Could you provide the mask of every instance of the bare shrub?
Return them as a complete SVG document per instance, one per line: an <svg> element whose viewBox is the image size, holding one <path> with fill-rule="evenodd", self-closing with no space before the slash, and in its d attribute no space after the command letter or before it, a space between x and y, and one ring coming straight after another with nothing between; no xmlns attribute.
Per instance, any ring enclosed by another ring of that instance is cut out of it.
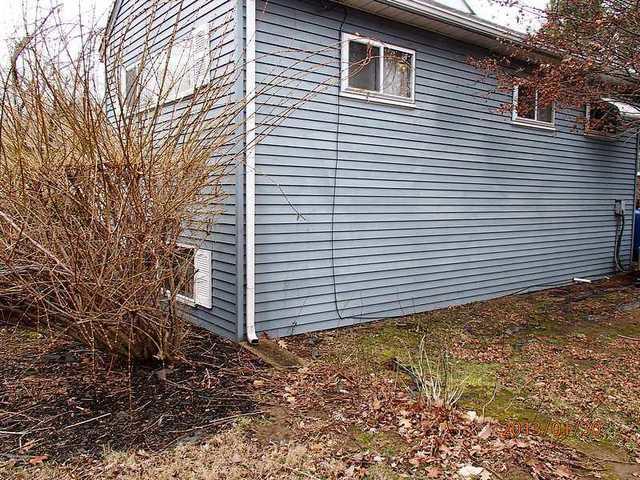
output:
<svg viewBox="0 0 640 480"><path fill-rule="evenodd" d="M237 71L233 64L219 79L202 86L185 100L173 103L168 96L180 78L168 75L168 58L158 63L146 44L134 85L126 92L109 90L104 98L98 94L94 81L99 37L93 32L71 36L51 14L15 47L11 70L3 73L3 98L0 125L0 307L75 337L87 345L137 360L172 360L179 354L186 328L176 295L194 275L188 260L179 254L178 243L186 231L200 240L207 239L225 196L222 183L240 152L230 149L241 104L225 101ZM106 68L117 85L122 74L116 62ZM159 90L152 96L143 95L152 75ZM173 37L164 50L172 50Z"/></svg>
<svg viewBox="0 0 640 480"><path fill-rule="evenodd" d="M51 12L15 45L10 71L0 72L3 90L0 127L0 309L72 336L89 346L137 360L173 360L179 355L186 329L178 296L195 274L188 258L182 255L180 245L185 236L193 246L212 239L212 230L225 198L225 178L244 166L244 105L258 96L267 110L255 132L256 143L316 93L339 83L339 78L329 78L309 89L304 78L335 60L339 64L340 43L311 50L284 49L274 55L295 51L292 60L262 80L259 89L239 99L235 93L236 81L244 71L244 59L236 58L221 68L216 59L225 56L224 45L232 31L216 32L218 42L197 75L212 74L184 95L176 95L188 75L196 75L189 67L175 68L192 53L180 29L198 19L199 12L159 0L141 3L140 11L128 17L120 42L110 42L105 69L108 87L105 96L99 95L95 84L99 39L95 29L70 29ZM132 38L143 39L134 69L123 69L131 55L126 44ZM159 38L153 25L167 25L169 20L175 27L160 36L167 41L157 49ZM304 217L287 197L287 203L300 218ZM265 175L285 197L284 188ZM326 60L328 51L334 52L333 60Z"/></svg>
<svg viewBox="0 0 640 480"><path fill-rule="evenodd" d="M426 346L425 337L422 337L416 355L410 355L409 363L401 364L401 368L409 374L415 382L418 394L430 405L449 408L455 406L464 393L468 383L468 378L457 366L447 348L443 348L435 355L435 359L429 356Z"/></svg>

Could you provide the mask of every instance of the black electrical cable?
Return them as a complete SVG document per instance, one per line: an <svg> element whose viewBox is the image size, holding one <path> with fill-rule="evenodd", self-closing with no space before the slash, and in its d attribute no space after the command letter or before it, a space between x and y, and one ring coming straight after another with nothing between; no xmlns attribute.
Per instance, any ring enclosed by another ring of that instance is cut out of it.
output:
<svg viewBox="0 0 640 480"><path fill-rule="evenodd" d="M358 320L375 321L382 320L389 317L370 316L364 315L352 315L344 316L341 311L338 300L335 249L335 217L337 194L337 186L340 158L341 105L341 96L339 91L337 95L336 106L335 159L333 173L333 179L330 230L330 245L333 295L334 299L334 307L339 319L339 320L354 319ZM540 287L558 287L570 284L570 282L564 281L553 282L530 285L511 293L510 295L516 295L525 292L530 289ZM341 5L344 10L344 15L339 26L339 41L342 42L342 36L349 12L347 6ZM624 215L622 218L622 229L618 238L616 262L619 263L618 259L623 229L624 229Z"/></svg>
<svg viewBox="0 0 640 480"><path fill-rule="evenodd" d="M623 235L625 226L625 217L624 213L617 215L618 220L616 228L616 232L615 257L615 265L618 272L623 272L625 271L620 255L622 240Z"/></svg>
<svg viewBox="0 0 640 480"><path fill-rule="evenodd" d="M340 166L340 148L341 116L341 95L338 91L336 103L336 124L335 147L335 159L333 173L333 185L330 230L330 244L331 258L332 280L334 303L334 307L338 316L339 320L351 319L373 321L382 320L389 317L370 316L362 315L345 315L341 312L338 300L335 249L335 223L338 175ZM339 26L339 41L342 42L344 27L348 18L349 12L347 6L341 5L344 11L344 15ZM337 87L340 88L340 83Z"/></svg>

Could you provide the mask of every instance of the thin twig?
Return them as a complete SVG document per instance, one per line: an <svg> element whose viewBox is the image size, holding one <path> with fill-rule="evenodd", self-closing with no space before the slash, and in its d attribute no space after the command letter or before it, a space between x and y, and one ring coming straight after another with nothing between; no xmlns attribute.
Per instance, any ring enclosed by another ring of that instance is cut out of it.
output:
<svg viewBox="0 0 640 480"><path fill-rule="evenodd" d="M246 413L234 415L218 419L206 424L190 428L190 429L178 431L169 431L169 433L175 433L180 434L187 433L191 432L195 430L199 430L225 423L238 418L254 416L263 414L266 411L261 410L259 411Z"/></svg>
<svg viewBox="0 0 640 480"><path fill-rule="evenodd" d="M496 375L493 392L491 397L482 407L482 415L483 419L485 417L485 413L486 407L487 407L495 400L497 392L498 386L498 376L496 372Z"/></svg>
<svg viewBox="0 0 640 480"><path fill-rule="evenodd" d="M632 337L623 335L617 335L621 338L633 341L640 341L640 338L636 337Z"/></svg>
<svg viewBox="0 0 640 480"><path fill-rule="evenodd" d="M492 468L485 466L484 468L488 471L499 480L504 480L503 477L494 470Z"/></svg>
<svg viewBox="0 0 640 480"><path fill-rule="evenodd" d="M67 426L62 429L63 430L69 429L72 428L88 423L93 422L111 415L111 413L107 413L102 415L86 420Z"/></svg>
<svg viewBox="0 0 640 480"><path fill-rule="evenodd" d="M316 480L320 480L320 478L315 476L311 474L282 463L276 463L276 465L281 466L297 474Z"/></svg>

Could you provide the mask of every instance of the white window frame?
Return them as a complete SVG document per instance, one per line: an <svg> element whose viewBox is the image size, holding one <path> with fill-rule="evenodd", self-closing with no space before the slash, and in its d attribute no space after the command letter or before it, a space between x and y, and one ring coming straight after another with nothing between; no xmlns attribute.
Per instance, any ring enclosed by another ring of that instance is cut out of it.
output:
<svg viewBox="0 0 640 480"><path fill-rule="evenodd" d="M136 69L137 71L136 77L139 79L141 74L139 70L140 68L140 63L141 62L137 61L126 64L120 66L120 76L118 88L118 103L117 107L121 110L124 115L128 115L138 113L135 111L131 111L130 106L127 100L127 91L126 87L127 75L130 71Z"/></svg>
<svg viewBox="0 0 640 480"><path fill-rule="evenodd" d="M346 97L355 98L395 105L406 106L415 106L416 64L416 51L353 34L343 33L342 37L341 56L341 71L340 94ZM379 72L380 92L349 87L349 45L354 41L373 47L380 48ZM411 96L407 97L385 94L382 90L384 83L384 53L386 47L395 50L411 55Z"/></svg>
<svg viewBox="0 0 640 480"><path fill-rule="evenodd" d="M194 274L193 283L193 297L189 297L189 296L178 293L176 293L176 298L179 302L184 303L190 306L196 306L195 291L195 257L197 252L197 248L195 246L183 243L179 243L175 245L179 248L188 249L193 251Z"/></svg>
<svg viewBox="0 0 640 480"><path fill-rule="evenodd" d="M188 57L184 60L188 63L183 68L181 74L190 76L190 84L188 84L182 89L170 92L166 97L166 103L168 103L183 99L193 94L197 89L210 83L211 55L210 43L211 41L211 25L208 20L196 25L195 25L187 36L176 40L170 53L174 54L177 48L184 48L185 44ZM206 43L206 49L201 52L194 51L194 41L199 34L205 34L207 38ZM199 61L205 62L206 76L200 79L194 77L194 71Z"/></svg>
<svg viewBox="0 0 640 480"><path fill-rule="evenodd" d="M512 116L512 122L516 124L546 129L551 130L555 130L556 110L555 103L552 103L551 108L551 122L542 121L537 119L539 107L538 102L538 89L535 90L534 119L519 116L517 110L519 85L513 86Z"/></svg>

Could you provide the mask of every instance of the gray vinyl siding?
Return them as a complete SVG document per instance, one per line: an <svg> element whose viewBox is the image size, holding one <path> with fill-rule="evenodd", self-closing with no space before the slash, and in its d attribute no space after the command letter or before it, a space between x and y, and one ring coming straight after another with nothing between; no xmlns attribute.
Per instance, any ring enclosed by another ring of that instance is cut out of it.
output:
<svg viewBox="0 0 640 480"><path fill-rule="evenodd" d="M271 0L257 3L257 91L279 77L281 86L258 97L258 129L279 123L258 145L256 163L256 330L278 336L336 327L505 295L532 285L534 289L551 282L568 283L573 276L597 278L612 274L615 226L614 199L627 201L627 224L622 249L625 265L629 264L635 173L635 139L611 142L584 137L576 121L579 111L557 111L555 132L519 126L497 109L510 97L493 93L494 83L470 67L467 57L487 55L475 46L349 9L343 32L360 34L416 51L416 108L377 104L338 96L340 25L345 16L342 7L324 11L320 2L308 0ZM287 108L312 91L318 92L283 118Z"/></svg>
<svg viewBox="0 0 640 480"><path fill-rule="evenodd" d="M237 74L228 74L237 58L239 46L235 38L235 12L236 0L194 0L183 2L182 13L178 16L180 2L165 2L160 4L152 22L150 6L154 3L143 0L123 0L115 16L106 68L113 66L115 53L122 49L122 62L127 65L139 59L145 46L145 38L148 34L147 48L151 51L161 50L169 42L175 25L178 21L177 38L191 29L194 24L209 21L212 30L210 46L214 55L211 68L211 81L225 85L225 94L220 100L220 109L213 110L210 115L216 115L229 103L236 99L236 85L226 85L237 81ZM235 193L236 184L235 170L223 180L224 189L227 194L222 214L216 217L213 231L195 230L185 232L185 241L212 251L212 310L201 307L185 308L192 321L221 335L236 339L238 334L236 317L237 311L236 198ZM221 157L232 155L234 146L231 142L220 153ZM167 106L167 113L176 106L173 102ZM177 100L185 104L189 99ZM227 71L227 78L221 77Z"/></svg>

